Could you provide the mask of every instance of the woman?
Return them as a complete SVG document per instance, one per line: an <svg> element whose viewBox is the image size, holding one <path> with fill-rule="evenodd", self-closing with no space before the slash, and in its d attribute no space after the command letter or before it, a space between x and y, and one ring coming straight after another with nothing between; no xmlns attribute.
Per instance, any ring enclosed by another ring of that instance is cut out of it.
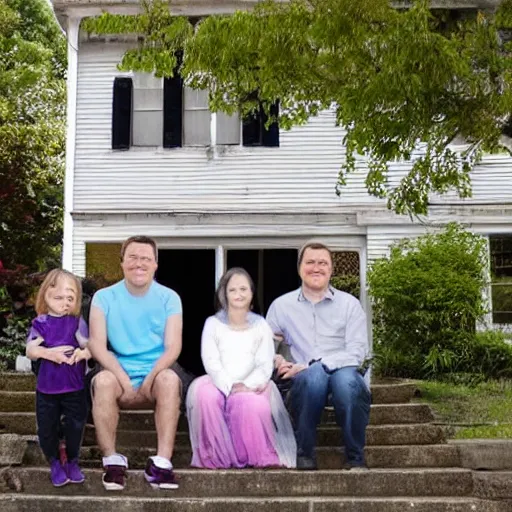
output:
<svg viewBox="0 0 512 512"><path fill-rule="evenodd" d="M289 417L277 388L270 379L273 367L274 347L272 332L264 318L251 312L254 295L254 284L248 273L242 268L232 268L220 280L216 295L217 314L207 319L203 330L201 352L203 362L207 375L193 381L187 396L187 411L193 455L191 465L199 468L295 467L296 455L296 444Z"/></svg>

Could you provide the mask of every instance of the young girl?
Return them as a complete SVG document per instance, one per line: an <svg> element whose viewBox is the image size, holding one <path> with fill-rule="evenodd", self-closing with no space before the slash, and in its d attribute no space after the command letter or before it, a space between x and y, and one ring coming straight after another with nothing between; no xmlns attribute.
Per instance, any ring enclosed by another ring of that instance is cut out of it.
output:
<svg viewBox="0 0 512 512"><path fill-rule="evenodd" d="M32 360L39 360L40 364L37 377L36 396L36 412L39 442L42 450L51 465L50 477L53 485L59 487L69 483L82 483L85 478L78 465L78 457L87 414L87 404L84 383L86 368L86 360L90 358L90 353L86 346L88 339L88 330L85 321L80 317L81 303L81 284L78 278L65 270L55 269L48 273L37 295L36 304L37 317L33 320L27 341L26 355ZM59 432L63 433L66 444L67 462L62 466L59 456Z"/></svg>
<svg viewBox="0 0 512 512"><path fill-rule="evenodd" d="M221 278L217 292L217 314L207 319L202 336L201 355L207 375L195 380L190 387L187 396L187 413L193 456L191 465L200 468L296 467L296 443L289 417L277 388L271 380L274 354L273 333L264 318L251 312L254 295L254 285L248 273L243 268L232 268Z"/></svg>

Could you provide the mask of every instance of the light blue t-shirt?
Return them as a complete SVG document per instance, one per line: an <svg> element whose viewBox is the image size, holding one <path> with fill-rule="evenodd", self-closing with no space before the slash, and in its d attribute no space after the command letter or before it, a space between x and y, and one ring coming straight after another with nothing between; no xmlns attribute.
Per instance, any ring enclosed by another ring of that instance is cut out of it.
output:
<svg viewBox="0 0 512 512"><path fill-rule="evenodd" d="M106 318L107 336L110 348L115 354L119 362L130 378L134 387L139 387L165 350L164 341L165 326L168 318L173 315L182 313L181 299L176 292L154 281L144 296L135 296L129 293L123 280L111 286L98 291L94 296L92 304L102 310Z"/></svg>

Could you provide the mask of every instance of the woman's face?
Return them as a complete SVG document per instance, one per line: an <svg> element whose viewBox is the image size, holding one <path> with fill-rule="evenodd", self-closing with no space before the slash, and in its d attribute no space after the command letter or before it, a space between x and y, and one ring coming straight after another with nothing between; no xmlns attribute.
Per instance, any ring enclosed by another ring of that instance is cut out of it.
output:
<svg viewBox="0 0 512 512"><path fill-rule="evenodd" d="M231 277L227 285L226 289L227 295L228 308L249 310L253 296L248 279L244 275L236 274Z"/></svg>

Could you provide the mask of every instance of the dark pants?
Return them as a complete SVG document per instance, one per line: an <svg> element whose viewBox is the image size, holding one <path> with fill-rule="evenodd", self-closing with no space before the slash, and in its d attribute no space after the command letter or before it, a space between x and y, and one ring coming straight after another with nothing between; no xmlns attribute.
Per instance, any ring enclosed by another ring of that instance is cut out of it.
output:
<svg viewBox="0 0 512 512"><path fill-rule="evenodd" d="M330 395L336 418L337 423L342 430L347 463L353 466L365 465L364 451L365 441L365 433L369 420L371 396L362 376L355 367L347 367L332 371L327 370L320 362L316 362L295 376L288 396L297 442L298 456L309 457L315 459L315 453L317 434L317 427L320 422L324 408Z"/></svg>
<svg viewBox="0 0 512 512"><path fill-rule="evenodd" d="M62 435L66 441L67 459L72 460L78 458L87 414L87 407L86 390L59 394L47 394L36 391L36 410L39 444L44 454L49 461L60 458L58 452L60 436Z"/></svg>

